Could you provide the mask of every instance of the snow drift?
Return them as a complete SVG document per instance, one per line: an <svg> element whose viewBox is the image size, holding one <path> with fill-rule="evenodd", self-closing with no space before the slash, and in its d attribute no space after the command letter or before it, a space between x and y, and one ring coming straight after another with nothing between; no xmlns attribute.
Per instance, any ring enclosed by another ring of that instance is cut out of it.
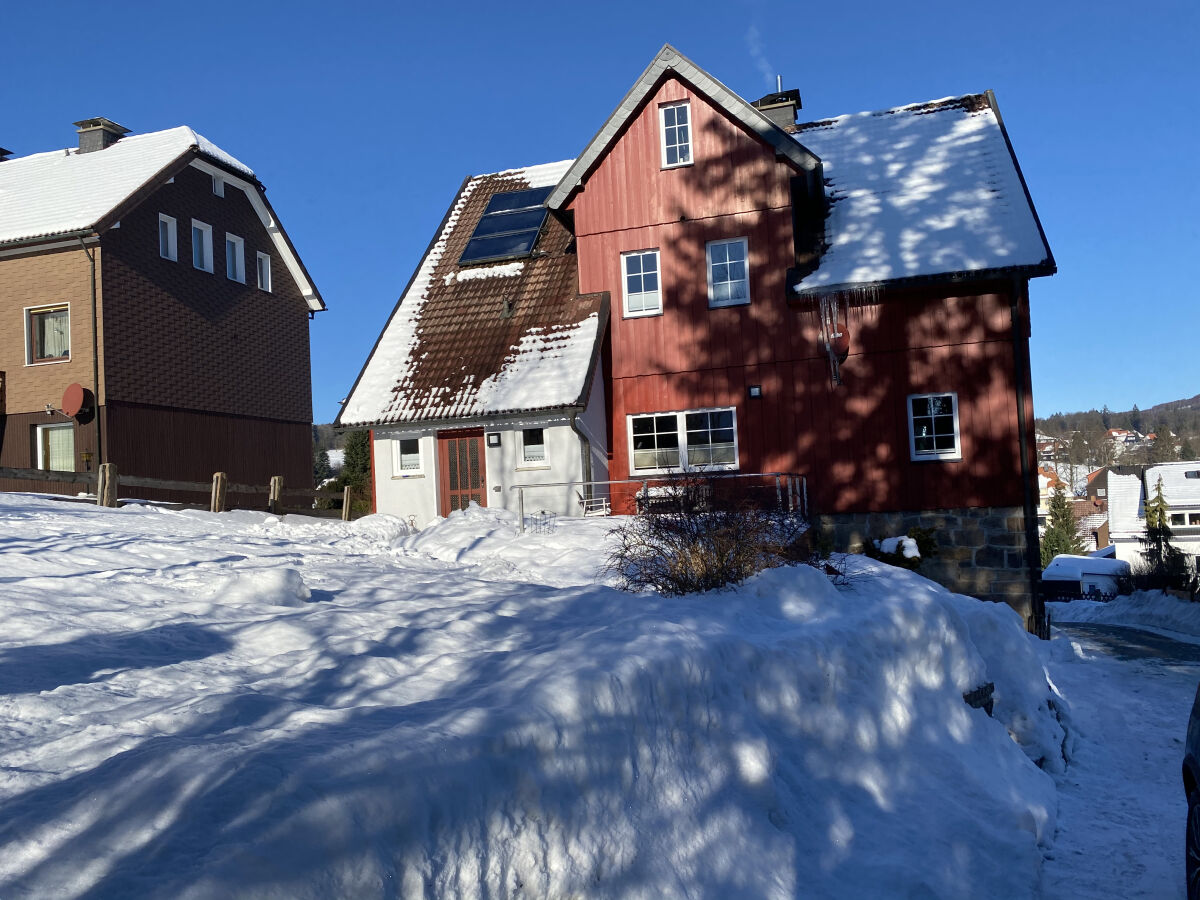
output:
<svg viewBox="0 0 1200 900"><path fill-rule="evenodd" d="M1063 736L1040 665L1015 613L949 593L916 575L863 560L842 590L810 567L770 570L735 590L676 599L624 594L593 582L608 522L562 521L556 534L519 536L510 515L472 508L410 538L400 521L375 516L350 525L247 514L216 516L131 507L115 512L0 495L0 611L7 626L0 640L0 805L0 897L795 897L1021 897L1037 892L1041 849L1054 835L1055 785L1039 767L1060 759ZM962 694L986 681L996 682L996 718L965 705Z"/></svg>

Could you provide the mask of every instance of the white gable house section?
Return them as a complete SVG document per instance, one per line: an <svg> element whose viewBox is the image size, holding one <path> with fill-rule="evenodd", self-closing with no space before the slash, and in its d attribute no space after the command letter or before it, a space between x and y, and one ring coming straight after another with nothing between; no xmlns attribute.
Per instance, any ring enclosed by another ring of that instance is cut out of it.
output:
<svg viewBox="0 0 1200 900"><path fill-rule="evenodd" d="M573 419L565 415L528 415L491 420L485 425L486 506L518 511L523 499L526 517L544 509L564 516L584 514L583 489L568 482L601 481L608 479L607 464L604 374L598 361L586 409ZM436 428L416 426L374 429L374 479L377 510L413 520L419 528L438 518L440 507ZM543 460L526 460L524 449L524 430L540 428L544 442ZM412 459L401 455L402 442L417 441L420 468L403 468L404 463L412 464ZM513 488L518 485L526 486L520 495ZM603 503L603 490L597 496L597 502Z"/></svg>

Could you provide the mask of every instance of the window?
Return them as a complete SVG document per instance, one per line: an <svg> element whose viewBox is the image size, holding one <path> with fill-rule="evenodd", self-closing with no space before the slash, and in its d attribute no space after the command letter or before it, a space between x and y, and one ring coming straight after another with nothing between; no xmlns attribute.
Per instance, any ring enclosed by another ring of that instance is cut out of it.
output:
<svg viewBox="0 0 1200 900"><path fill-rule="evenodd" d="M161 257L171 261L177 261L177 234L176 219L159 213L159 248Z"/></svg>
<svg viewBox="0 0 1200 900"><path fill-rule="evenodd" d="M632 472L647 472L686 469L736 469L738 465L735 410L730 408L629 416Z"/></svg>
<svg viewBox="0 0 1200 900"><path fill-rule="evenodd" d="M225 244L226 266L227 279L243 283L245 282L244 248L244 240L227 232Z"/></svg>
<svg viewBox="0 0 1200 900"><path fill-rule="evenodd" d="M1107 493L1105 488L1098 488L1095 495L1099 498L1105 498Z"/></svg>
<svg viewBox="0 0 1200 900"><path fill-rule="evenodd" d="M224 192L225 182L221 177L217 175L212 175L212 182L213 192L215 196L224 198L225 194Z"/></svg>
<svg viewBox="0 0 1200 900"><path fill-rule="evenodd" d="M709 307L716 307L746 304L750 302L748 285L747 242L744 238L716 241L707 244L707 270Z"/></svg>
<svg viewBox="0 0 1200 900"><path fill-rule="evenodd" d="M73 424L35 425L36 432L37 468L44 470L71 472L75 471L74 428Z"/></svg>
<svg viewBox="0 0 1200 900"><path fill-rule="evenodd" d="M1181 513L1172 513L1170 516L1170 525L1175 526L1183 526L1185 523L1185 515Z"/></svg>
<svg viewBox="0 0 1200 900"><path fill-rule="evenodd" d="M1200 513L1193 513L1188 513L1188 526L1200 526Z"/></svg>
<svg viewBox="0 0 1200 900"><path fill-rule="evenodd" d="M271 259L269 255L261 252L257 252L257 282L258 288L266 292L271 292Z"/></svg>
<svg viewBox="0 0 1200 900"><path fill-rule="evenodd" d="M545 453L544 429L538 428L523 429L522 436L522 461L528 463L537 463L544 462L546 458Z"/></svg>
<svg viewBox="0 0 1200 900"><path fill-rule="evenodd" d="M959 443L959 429L956 393L910 395L907 400L911 459L915 461L928 460L952 460L961 458L961 449Z"/></svg>
<svg viewBox="0 0 1200 900"><path fill-rule="evenodd" d="M208 272L213 272L213 254L212 231L211 226L193 219L192 224L192 251L194 268Z"/></svg>
<svg viewBox="0 0 1200 900"><path fill-rule="evenodd" d="M460 265L529 257L548 214L544 202L554 188L544 187L497 193L492 195L459 260Z"/></svg>
<svg viewBox="0 0 1200 900"><path fill-rule="evenodd" d="M662 310L662 304L659 271L659 250L646 250L622 254L622 264L624 276L624 309L626 317L633 317L660 314Z"/></svg>
<svg viewBox="0 0 1200 900"><path fill-rule="evenodd" d="M407 439L397 439L392 441L393 476L405 476L421 473L422 467L419 438L409 438Z"/></svg>
<svg viewBox="0 0 1200 900"><path fill-rule="evenodd" d="M69 306L64 305L26 310L27 363L32 364L61 361L69 359L70 353L70 339Z"/></svg>
<svg viewBox="0 0 1200 900"><path fill-rule="evenodd" d="M692 163L690 139L690 107L687 101L660 106L662 149L662 164L664 168L688 165Z"/></svg>

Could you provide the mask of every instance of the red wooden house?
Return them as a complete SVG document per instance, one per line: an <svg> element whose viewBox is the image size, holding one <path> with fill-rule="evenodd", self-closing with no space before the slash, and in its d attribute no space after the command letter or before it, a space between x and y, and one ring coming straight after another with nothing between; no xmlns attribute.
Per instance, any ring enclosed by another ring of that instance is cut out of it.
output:
<svg viewBox="0 0 1200 900"><path fill-rule="evenodd" d="M687 469L803 473L814 511L846 548L918 526L935 528L942 551L923 570L962 592L1009 601L1028 615L1037 556L1037 491L1028 354L1028 279L1055 272L1054 263L991 92L797 125L798 92L784 90L749 103L666 45L575 161L541 169L532 181L519 172L467 180L353 391L339 422L375 427L378 507L423 517L448 510L449 481L471 468L447 469L443 430L473 428L495 445L480 448L479 502L510 505L512 484L639 478ZM537 181L549 216L531 244L513 246L513 256L476 260L468 247L497 230L495 205ZM419 495L406 484L389 444L405 442L431 476ZM575 344L530 358L519 349L551 328L574 328ZM498 405L478 401L478 386L496 379L521 382L520 400ZM531 311L552 268L571 280L555 282L557 319ZM532 472L524 447L530 430L543 444L543 466ZM470 353L477 333L491 334L511 352ZM517 324L503 319L506 296L529 316ZM571 511L572 490L541 501ZM496 271L523 259L517 275ZM576 327L595 314L599 328Z"/></svg>

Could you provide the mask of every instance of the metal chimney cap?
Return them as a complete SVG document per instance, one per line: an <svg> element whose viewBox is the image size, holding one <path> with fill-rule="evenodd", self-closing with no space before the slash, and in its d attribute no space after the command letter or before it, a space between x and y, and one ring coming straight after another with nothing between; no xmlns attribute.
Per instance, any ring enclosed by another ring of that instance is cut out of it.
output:
<svg viewBox="0 0 1200 900"><path fill-rule="evenodd" d="M107 118L103 117L96 117L92 118L87 118L73 123L81 132L98 128L121 135L128 134L130 130Z"/></svg>

